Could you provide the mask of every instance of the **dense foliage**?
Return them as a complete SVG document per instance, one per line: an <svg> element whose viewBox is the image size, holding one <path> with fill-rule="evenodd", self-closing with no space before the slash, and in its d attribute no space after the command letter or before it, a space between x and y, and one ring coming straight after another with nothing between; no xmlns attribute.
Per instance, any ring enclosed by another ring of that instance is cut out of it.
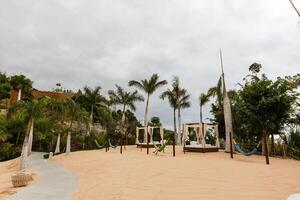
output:
<svg viewBox="0 0 300 200"><path fill-rule="evenodd" d="M288 76L283 78L279 77L274 80L269 79L265 74L260 74L261 66L260 64L254 63L249 68L250 74L243 79L244 83L240 84L240 89L227 92L231 100L234 128L234 135L240 143L251 144L257 144L261 139L264 131L268 136L271 135L272 150L274 150L274 135L279 135L286 134L287 126L297 123L297 113L299 108L297 87L298 89L299 85L300 75ZM220 133L220 137L224 138L224 119L222 97L223 99L222 83L219 81L217 86L212 88L208 91L208 95L217 97L211 108L211 111L214 116L214 121L219 123ZM293 146L296 148L300 149L300 146Z"/></svg>
<svg viewBox="0 0 300 200"><path fill-rule="evenodd" d="M36 151L54 151L59 137L61 151L66 151L66 145L69 141L72 151L87 149L93 149L98 148L95 139L101 146L109 140L115 143L120 142L120 138L125 137L124 144L135 144L136 126L142 126L132 111L135 111L135 102L145 99L136 92L125 91L121 86L116 86L116 90L110 90L107 99L102 95L100 86L94 88L86 87L74 94L73 98L61 99L52 99L48 98L34 99L31 95L32 86L33 82L27 77L23 75L8 76L0 72L0 99L2 111L0 115L0 160L10 159L19 156L24 142L28 138L31 125L34 131L32 148ZM272 155L284 155L300 159L300 112L299 95L300 75L279 77L274 80L261 73L261 64L255 63L249 67L250 74L245 77L238 90L230 90L228 93L232 106L234 138L245 147L252 147L260 141L263 133L271 136ZM164 138L173 138L172 144L181 140L181 120L180 110L190 106L190 97L185 89L179 86L179 79L175 77L172 83L172 87L164 92L160 97L168 100L170 105L173 109L174 130L164 130ZM219 123L219 136L224 139L223 92L224 88L221 77L215 86L199 96L200 118L202 122L202 108L213 96L215 100L211 106L211 112L214 116L212 121ZM128 84L143 90L146 94L145 122L152 126L161 126L159 117L152 117L151 121L147 121L149 97L157 88L167 84L165 80L160 81L158 75L154 74L147 80L136 81L132 80ZM21 95L22 99L12 106L7 100L12 89L18 90ZM211 142L215 141L214 135L207 134L206 141ZM154 140L160 140L159 129L154 131ZM194 137L195 133L190 131L190 138ZM55 89L56 92L62 92L62 89ZM102 128L100 132L96 127L97 126ZM68 134L72 139L68 141ZM141 140L145 139L142 133Z"/></svg>

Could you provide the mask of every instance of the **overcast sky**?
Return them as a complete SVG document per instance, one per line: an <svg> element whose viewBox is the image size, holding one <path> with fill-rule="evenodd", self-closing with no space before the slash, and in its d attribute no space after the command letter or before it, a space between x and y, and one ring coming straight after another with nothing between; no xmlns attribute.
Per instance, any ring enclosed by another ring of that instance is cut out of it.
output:
<svg viewBox="0 0 300 200"><path fill-rule="evenodd" d="M220 74L219 56L218 51L222 47L227 85L229 89L237 88L236 83L241 82L243 77L247 74L249 65L255 62L262 63L264 73L273 78L279 76L296 74L300 72L300 30L299 19L287 0L149 0L25 0L0 0L0 70L10 75L23 73L34 81L34 87L43 90L52 90L57 82L62 83L63 87L67 89L77 90L85 85L93 87L99 85L103 88L101 93L106 94L107 90L113 89L116 83L127 88L128 80L134 79L139 80L148 77L153 73L158 73L162 78L170 81L174 75L179 76L182 84L192 96L192 107L183 111L183 122L194 122L199 121L199 109L197 99L200 93L215 85ZM166 127L172 127L172 111L167 103L157 97L168 86L157 91L155 95L151 96L150 109L150 116L159 116ZM139 103L136 113L139 119L143 121L144 103ZM205 117L210 117L208 104L205 108ZM300 9L300 0L294 0L295 5Z"/></svg>

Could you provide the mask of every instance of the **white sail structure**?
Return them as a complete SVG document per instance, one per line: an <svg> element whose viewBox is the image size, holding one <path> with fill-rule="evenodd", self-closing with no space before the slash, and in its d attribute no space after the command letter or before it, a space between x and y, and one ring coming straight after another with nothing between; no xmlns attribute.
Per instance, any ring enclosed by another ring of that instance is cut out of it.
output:
<svg viewBox="0 0 300 200"><path fill-rule="evenodd" d="M234 152L234 148L233 144L230 144L230 132L231 134L231 138L233 135L232 116L231 107L231 103L229 98L228 95L225 84L224 72L223 65L222 52L220 48L221 69L222 71L223 90L223 109L224 113L225 129L225 138L226 142L225 147L225 152L231 152L230 145L232 145L232 149Z"/></svg>

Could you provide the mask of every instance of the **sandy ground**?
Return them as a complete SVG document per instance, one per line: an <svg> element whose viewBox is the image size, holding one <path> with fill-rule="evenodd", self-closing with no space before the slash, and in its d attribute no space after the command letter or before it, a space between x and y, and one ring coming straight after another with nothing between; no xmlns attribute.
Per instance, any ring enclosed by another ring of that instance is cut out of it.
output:
<svg viewBox="0 0 300 200"><path fill-rule="evenodd" d="M18 171L19 163L19 158L11 160L8 161L0 162L0 200L2 200L6 199L10 196L27 187L24 187L14 188L11 182L11 175L16 172ZM28 167L27 171L33 173L33 180L36 180L37 178L37 174L32 172L30 168ZM30 184L33 182L31 181L29 184Z"/></svg>
<svg viewBox="0 0 300 200"><path fill-rule="evenodd" d="M293 160L286 160L275 158L270 159L271 165L266 166L264 157L258 156L245 157L240 155L235 155L232 161L227 154L223 152L213 153L187 153L184 155L180 147L177 148L177 155L174 159L171 155L171 146L167 147L166 153L162 153L157 156L151 155L146 155L146 150L141 151L135 147L131 146L120 156L119 149L112 150L107 153L103 150L73 152L69 156L61 155L54 158L54 162L58 162L63 163L66 167L75 171L79 178L79 187L73 195L73 199L78 200L84 199L89 200L103 199L128 200L142 199L145 200L151 199L155 200L196 199L225 200L229 199L258 200L280 200L287 199L290 194L296 193L300 193L300 162Z"/></svg>
<svg viewBox="0 0 300 200"><path fill-rule="evenodd" d="M66 170L62 164L50 162L42 157L44 153L33 152L28 159L28 163L32 168L38 175L38 179L28 186L22 190L17 192L18 193L8 198L8 200L72 200L72 195L78 185L78 179L74 172L69 171L71 170Z"/></svg>
<svg viewBox="0 0 300 200"><path fill-rule="evenodd" d="M21 189L19 188L13 188L11 181L11 175L15 172L17 171L19 162L18 164L19 159L13 159L15 160L3 161L5 162L0 162L0 198L1 200L5 199L9 196L17 192L18 189Z"/></svg>

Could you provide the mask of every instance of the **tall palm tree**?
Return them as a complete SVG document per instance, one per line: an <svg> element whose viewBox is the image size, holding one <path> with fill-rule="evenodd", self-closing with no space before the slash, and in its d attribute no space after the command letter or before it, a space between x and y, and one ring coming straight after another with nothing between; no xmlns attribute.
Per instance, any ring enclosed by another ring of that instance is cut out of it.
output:
<svg viewBox="0 0 300 200"><path fill-rule="evenodd" d="M64 101L56 99L51 99L48 105L48 107L49 113L52 119L56 122L57 126L57 138L56 147L54 153L55 154L60 153L60 144L61 134L61 130L63 127L64 120L66 119L66 101Z"/></svg>
<svg viewBox="0 0 300 200"><path fill-rule="evenodd" d="M85 86L84 89L83 100L86 107L89 111L90 117L89 115L90 120L89 127L88 135L89 133L93 124L94 109L95 109L99 106L103 105L105 103L105 99L102 95L101 97L100 93L101 88L102 87L98 86L93 89L89 87Z"/></svg>
<svg viewBox="0 0 300 200"><path fill-rule="evenodd" d="M32 89L32 86L33 82L25 76L23 75L15 75L10 77L10 83L13 88L13 89L18 91L18 101L21 100L22 92L27 93Z"/></svg>
<svg viewBox="0 0 300 200"><path fill-rule="evenodd" d="M172 84L173 90L178 98L178 106L177 110L178 116L178 130L176 142L177 144L181 144L181 133L182 135L181 126L181 109L182 109L190 107L190 103L189 101L190 95L188 95L186 89L180 87L180 84L179 77L175 76L173 79L173 83Z"/></svg>
<svg viewBox="0 0 300 200"><path fill-rule="evenodd" d="M74 122L80 123L89 121L88 117L88 113L77 103L72 99L68 99L66 102L66 114L67 118L66 118L69 123L67 138L66 155L70 154L71 150L71 134Z"/></svg>
<svg viewBox="0 0 300 200"><path fill-rule="evenodd" d="M209 95L202 93L201 93L199 97L200 113L200 123L203 123L203 106L207 103L209 102Z"/></svg>
<svg viewBox="0 0 300 200"><path fill-rule="evenodd" d="M213 87L208 90L207 95L210 97L216 97L217 99L218 106L221 108L223 104L223 91L222 76L220 76L219 81L218 79L217 85Z"/></svg>
<svg viewBox="0 0 300 200"><path fill-rule="evenodd" d="M179 98L178 94L176 90L178 85L178 82L175 77L172 84L172 89L169 89L161 94L160 98L164 100L166 97L168 100L170 105L173 109L173 120L174 126L173 143L173 155L175 158L175 147L177 131L176 124L176 109L178 109L178 106Z"/></svg>
<svg viewBox="0 0 300 200"><path fill-rule="evenodd" d="M43 98L39 100L33 100L30 102L23 103L25 102L21 101L20 101L16 104L10 107L10 109L8 115L9 115L15 112L19 113L24 116L27 120L27 127L23 144L20 163L20 167L19 168L21 171L24 170L26 165L28 153L30 153L31 152L33 133L32 131L34 122L37 119L41 116L42 116L45 110L48 100L47 98Z"/></svg>
<svg viewBox="0 0 300 200"><path fill-rule="evenodd" d="M122 105L122 127L125 127L125 123L126 117L125 115L126 107L128 107L133 111L135 111L136 110L135 103L139 101L144 101L144 99L140 94L139 96L138 91L130 92L123 90L125 89L117 85L116 86L116 91L110 90L108 92L112 104L118 105ZM123 145L122 137L121 135L121 145L122 143ZM121 153L122 153L122 144L120 149ZM125 140L126 138L126 133L123 133L124 136L125 134Z"/></svg>
<svg viewBox="0 0 300 200"><path fill-rule="evenodd" d="M147 126L148 122L149 100L150 96L150 95L154 93L158 88L163 86L167 84L167 81L165 80L161 80L160 82L158 74L153 74L148 80L146 79L138 81L134 80L129 81L129 86L134 86L143 91L147 94L145 110L144 121L144 126ZM144 142L146 142L147 134L146 132L144 135Z"/></svg>
<svg viewBox="0 0 300 200"><path fill-rule="evenodd" d="M203 115L203 106L207 103L209 102L209 95L202 93L202 95L201 93L199 97L200 113L200 118L201 128L202 126L201 130L203 131L201 131L204 136L204 130ZM204 140L204 138L200 138L202 139L202 144ZM200 142L199 140L198 142Z"/></svg>
<svg viewBox="0 0 300 200"><path fill-rule="evenodd" d="M182 128L181 121L181 109L189 108L191 105L190 100L190 96L185 89L182 89L180 92L180 94L178 102L178 128L179 126L178 130L179 132L177 142L179 144L181 144L182 131L181 128Z"/></svg>

